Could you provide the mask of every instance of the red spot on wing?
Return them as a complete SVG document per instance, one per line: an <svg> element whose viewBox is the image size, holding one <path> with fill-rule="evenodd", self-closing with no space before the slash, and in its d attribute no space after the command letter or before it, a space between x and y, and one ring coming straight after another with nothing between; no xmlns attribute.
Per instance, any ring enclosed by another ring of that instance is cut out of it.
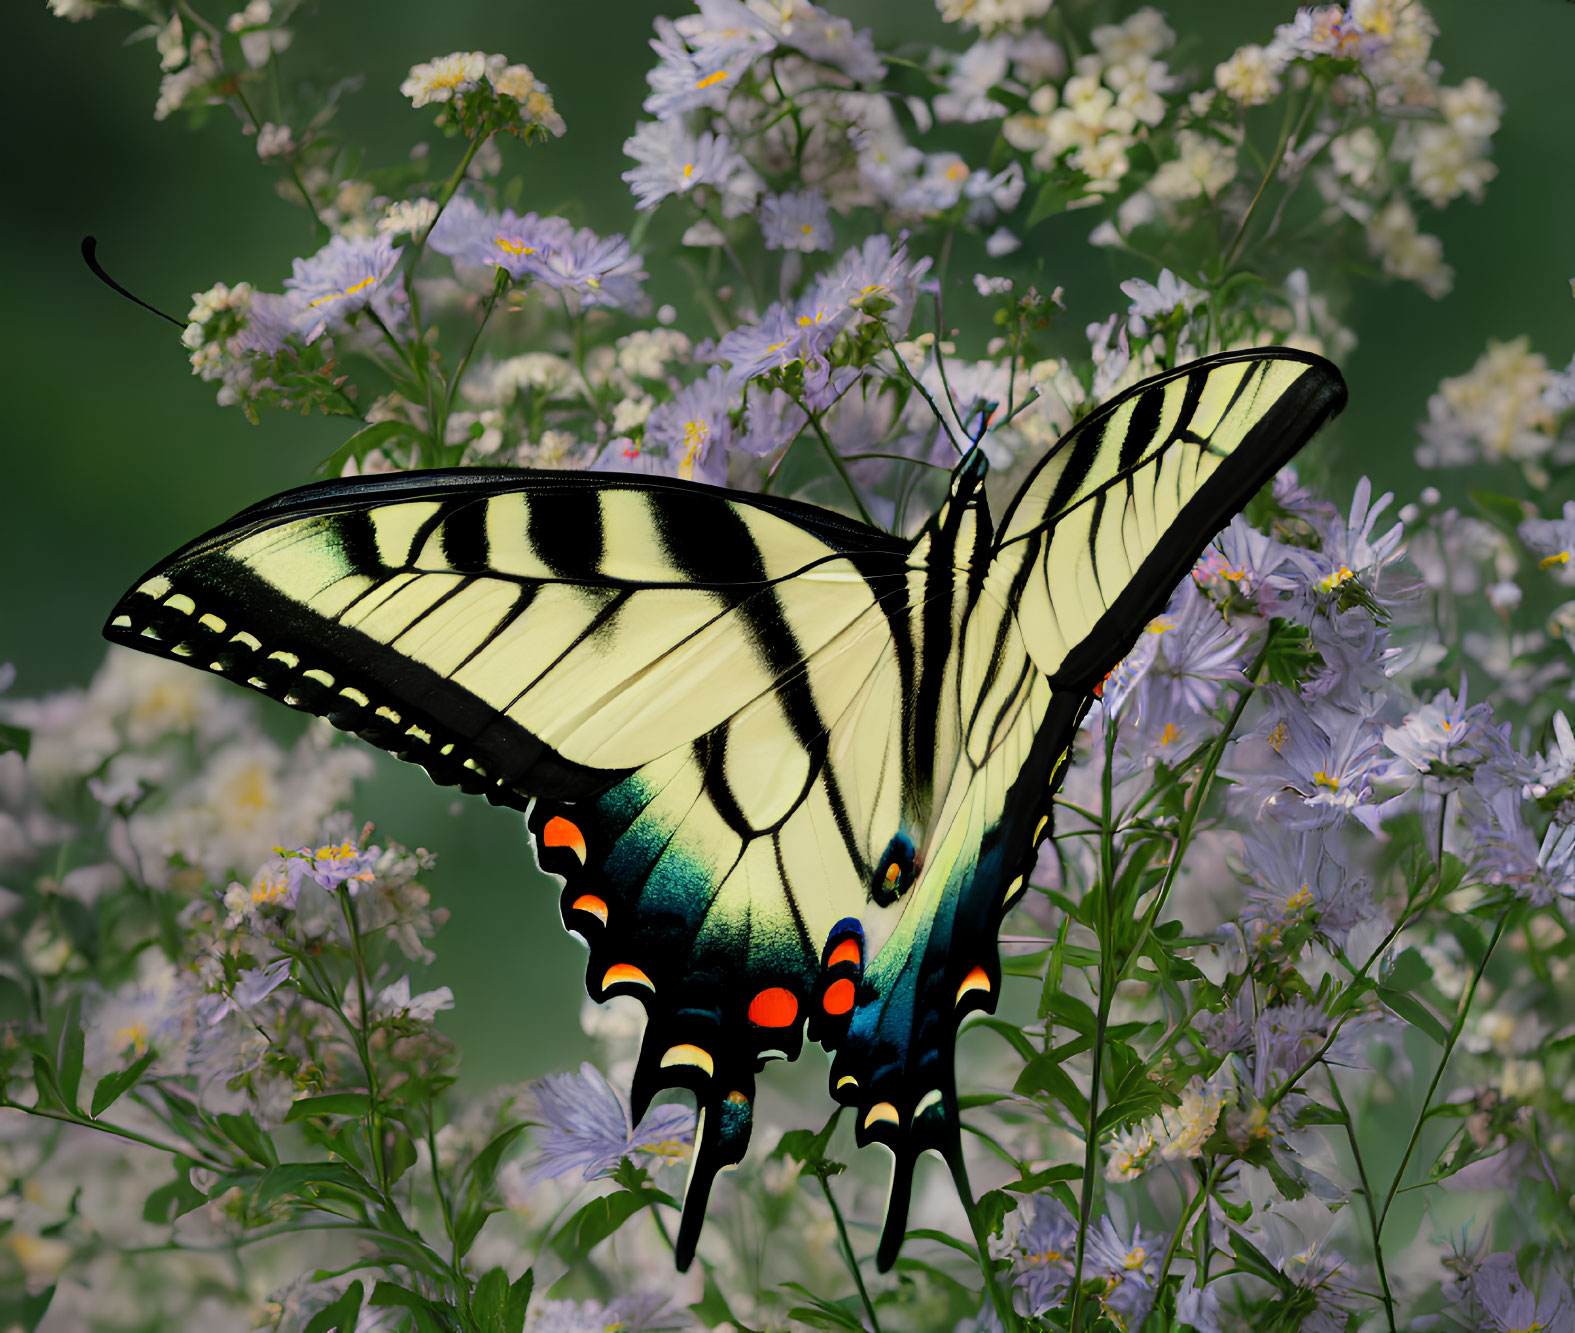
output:
<svg viewBox="0 0 1575 1333"><path fill-rule="evenodd" d="M837 945L830 954L826 963L828 969L842 962L849 961L858 965L861 961L861 953L859 942L853 938L849 938Z"/></svg>
<svg viewBox="0 0 1575 1333"><path fill-rule="evenodd" d="M757 1026L775 1028L786 1027L793 1023L798 1013L798 1001L793 992L783 987L773 987L760 991L751 1002L748 1013L749 1021Z"/></svg>
<svg viewBox="0 0 1575 1333"><path fill-rule="evenodd" d="M854 1004L855 996L855 988L851 979L843 978L833 982L827 988L823 997L823 1008L829 1015L841 1015L850 1011Z"/></svg>
<svg viewBox="0 0 1575 1333"><path fill-rule="evenodd" d="M586 846L584 837L579 827L569 820L561 816L554 816L546 822L542 830L541 838L543 845L550 848L567 847L574 851L578 858L583 862L586 856Z"/></svg>

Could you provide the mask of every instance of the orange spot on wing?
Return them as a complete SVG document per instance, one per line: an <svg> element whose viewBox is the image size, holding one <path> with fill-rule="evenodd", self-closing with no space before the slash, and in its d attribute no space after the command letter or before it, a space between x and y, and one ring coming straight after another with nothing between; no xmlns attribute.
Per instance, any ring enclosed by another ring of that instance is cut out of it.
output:
<svg viewBox="0 0 1575 1333"><path fill-rule="evenodd" d="M990 981L982 966L975 965L967 974L958 988L956 1000L960 1001L965 994L974 990L983 990L988 992L992 989Z"/></svg>
<svg viewBox="0 0 1575 1333"><path fill-rule="evenodd" d="M901 878L901 868L895 861L887 867L884 877L886 884L893 889Z"/></svg>
<svg viewBox="0 0 1575 1333"><path fill-rule="evenodd" d="M847 960L859 965L861 961L861 951L857 939L849 938L840 943L831 953L825 965L829 968Z"/></svg>
<svg viewBox="0 0 1575 1333"><path fill-rule="evenodd" d="M587 912L596 917L605 925L608 919L608 907L604 900L592 894L582 894L572 903L572 910Z"/></svg>
<svg viewBox="0 0 1575 1333"><path fill-rule="evenodd" d="M643 970L631 964L619 963L608 968L602 979L602 988L605 989L613 985L623 983L632 983L642 985L654 992L654 984Z"/></svg>
<svg viewBox="0 0 1575 1333"><path fill-rule="evenodd" d="M749 1021L757 1026L774 1028L790 1026L798 1015L798 1001L793 992L783 987L771 987L763 990L756 995L749 1006L748 1015Z"/></svg>
<svg viewBox="0 0 1575 1333"><path fill-rule="evenodd" d="M850 1011L853 1006L855 998L855 990L853 982L845 977L828 985L823 998L823 1007L826 1013L833 1015L841 1015Z"/></svg>
<svg viewBox="0 0 1575 1333"><path fill-rule="evenodd" d="M569 820L560 816L553 816L543 827L541 838L543 845L550 848L569 847L583 864L586 858L586 846L584 837L579 827Z"/></svg>

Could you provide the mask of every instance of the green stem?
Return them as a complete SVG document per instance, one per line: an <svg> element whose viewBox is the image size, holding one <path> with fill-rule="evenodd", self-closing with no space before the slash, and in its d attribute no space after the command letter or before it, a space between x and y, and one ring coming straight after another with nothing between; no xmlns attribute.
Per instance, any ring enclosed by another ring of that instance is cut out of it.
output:
<svg viewBox="0 0 1575 1333"><path fill-rule="evenodd" d="M800 398L794 400L805 413L817 436L829 460L845 485L862 520L871 526L876 526L865 504L843 461L827 435L819 418Z"/></svg>
<svg viewBox="0 0 1575 1333"><path fill-rule="evenodd" d="M49 1108L23 1105L6 1100L0 1102L0 1109L14 1109L24 1114L90 1129L156 1149L168 1154L182 1156L202 1167L222 1173L230 1171L233 1167L199 1155L188 1147L170 1145L119 1125Z"/></svg>
<svg viewBox="0 0 1575 1333"><path fill-rule="evenodd" d="M1154 1287L1156 1293L1162 1293L1182 1237L1186 1232L1193 1216L1200 1206L1204 1207L1222 1169L1222 1163L1215 1158L1211 1163L1199 1188L1188 1201L1168 1243ZM1144 1324L1139 1326L1139 1333L1148 1326L1146 1319Z"/></svg>
<svg viewBox="0 0 1575 1333"><path fill-rule="evenodd" d="M321 217L310 194L300 176L293 162L288 165L289 176L300 194L304 203L312 215L315 224L322 236L329 234L330 229ZM244 110L255 133L260 133L262 124L237 81L234 95Z"/></svg>
<svg viewBox="0 0 1575 1333"><path fill-rule="evenodd" d="M872 1333L880 1333L880 1327L876 1313L862 1276L859 1264L853 1250L842 1213L835 1199L825 1175L817 1172L817 1177L834 1219L845 1264L853 1279L870 1325Z"/></svg>
<svg viewBox="0 0 1575 1333"><path fill-rule="evenodd" d="M481 317L462 356L449 380L443 401L441 420L433 423L434 439L438 447L442 449L446 430L446 422L451 413L455 396L484 330L497 303L509 286L510 274L500 265L497 270L494 286L485 303Z"/></svg>
<svg viewBox="0 0 1575 1333"><path fill-rule="evenodd" d="M1509 922L1512 912L1506 912L1498 922L1481 961L1460 1001L1444 1050L1432 1077L1419 1115L1379 1213L1378 1224L1380 1229L1387 1220L1389 1210L1427 1121L1428 1111L1468 1015L1478 986L1495 949Z"/></svg>
<svg viewBox="0 0 1575 1333"><path fill-rule="evenodd" d="M367 1129L370 1151L379 1187L386 1199L389 1186L381 1136L380 1095L375 1064L370 1052L368 993L365 959L356 915L347 884L341 884L336 892L349 934L358 996L358 1011L357 1022L352 1029L357 1049L367 1080L369 1098Z"/></svg>
<svg viewBox="0 0 1575 1333"><path fill-rule="evenodd" d="M1368 1216L1374 1245L1376 1270L1379 1278L1389 1333L1397 1333L1397 1327L1393 1299L1382 1248L1381 1233L1382 1225L1373 1196L1371 1183L1360 1148L1353 1121L1332 1068L1326 1069L1334 1099L1341 1115L1358 1174L1361 1191Z"/></svg>
<svg viewBox="0 0 1575 1333"><path fill-rule="evenodd" d="M987 1294L1007 1333L1019 1333L1021 1324L1009 1294L1002 1289L989 1250L990 1237L977 1208L963 1159L960 1137L947 1157L956 1188L970 1225Z"/></svg>
<svg viewBox="0 0 1575 1333"><path fill-rule="evenodd" d="M1082 1280L1086 1251L1087 1236L1092 1223L1093 1200L1098 1159L1098 1118L1105 1039L1114 987L1109 977L1102 974L1092 1056L1088 1119L1079 1214L1079 1223L1073 1276L1074 1296L1070 1329L1079 1331L1086 1298Z"/></svg>

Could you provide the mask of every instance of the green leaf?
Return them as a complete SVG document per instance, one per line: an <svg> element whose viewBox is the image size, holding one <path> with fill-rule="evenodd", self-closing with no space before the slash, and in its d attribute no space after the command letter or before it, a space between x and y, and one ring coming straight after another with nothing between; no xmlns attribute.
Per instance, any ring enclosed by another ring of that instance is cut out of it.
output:
<svg viewBox="0 0 1575 1333"><path fill-rule="evenodd" d="M218 1127L225 1137L256 1163L269 1168L279 1166L279 1160L270 1136L259 1126L249 1111L236 1114L221 1113L215 1117Z"/></svg>
<svg viewBox="0 0 1575 1333"><path fill-rule="evenodd" d="M337 1300L314 1315L306 1324L303 1333L353 1333L358 1323L364 1292L363 1284L358 1280L351 1283Z"/></svg>
<svg viewBox="0 0 1575 1333"><path fill-rule="evenodd" d="M550 1242L553 1251L571 1267L586 1256L594 1247L613 1234L631 1218L648 1207L668 1200L668 1196L657 1190L647 1189L639 1191L625 1190L589 1201L560 1229Z"/></svg>
<svg viewBox="0 0 1575 1333"><path fill-rule="evenodd" d="M1377 992L1379 998L1384 1005L1407 1022L1420 1029L1441 1048L1448 1044L1448 1032L1438 1018L1416 996L1385 986L1379 986Z"/></svg>
<svg viewBox="0 0 1575 1333"><path fill-rule="evenodd" d="M17 752L26 760L30 750L31 733L28 729L0 722L0 754ZM55 1288L51 1287L48 1294L52 1295Z"/></svg>
<svg viewBox="0 0 1575 1333"><path fill-rule="evenodd" d="M974 1247L959 1239L941 1231L927 1228L917 1228L906 1231L906 1237L932 1240L954 1249L968 1257L971 1261L977 1263L977 1252Z"/></svg>
<svg viewBox="0 0 1575 1333"><path fill-rule="evenodd" d="M186 1157L177 1155L175 1159L176 1179L151 1193L144 1204L143 1220L154 1223L170 1223L206 1202L207 1196L190 1183L189 1174L192 1164Z"/></svg>
<svg viewBox="0 0 1575 1333"><path fill-rule="evenodd" d="M1006 1215L1016 1210L1019 1201L1002 1190L990 1190L980 1197L976 1205L987 1235L999 1235L1001 1231Z"/></svg>
<svg viewBox="0 0 1575 1333"><path fill-rule="evenodd" d="M863 1332L865 1326L859 1314L855 1298L849 1297L841 1304L828 1301L797 1282L785 1282L780 1285L786 1289L794 1291L813 1302L814 1308L796 1307L789 1311L789 1317L817 1328L849 1328Z"/></svg>
<svg viewBox="0 0 1575 1333"><path fill-rule="evenodd" d="M451 1321L445 1318L446 1307L428 1300L417 1293L389 1282L381 1280L376 1283L368 1303L372 1307L393 1307L411 1310L418 1330L422 1333L442 1333Z"/></svg>
<svg viewBox="0 0 1575 1333"><path fill-rule="evenodd" d="M1014 1092L1027 1095L1044 1092L1061 1102L1078 1122L1086 1125L1088 1113L1088 1101L1061 1065L1058 1053L1053 1051L1036 1055L1020 1072L1014 1086Z"/></svg>
<svg viewBox="0 0 1575 1333"><path fill-rule="evenodd" d="M1406 992L1414 992L1433 979L1433 970L1415 947L1408 947L1395 959L1393 964L1382 977L1382 986Z"/></svg>
<svg viewBox="0 0 1575 1333"><path fill-rule="evenodd" d="M156 1058L157 1052L150 1049L126 1069L108 1074L99 1079L94 1089L90 1111L92 1117L96 1119L124 1094L137 1084Z"/></svg>
<svg viewBox="0 0 1575 1333"><path fill-rule="evenodd" d="M778 1159L787 1157L800 1162L813 1173L824 1171L827 1164L825 1155L843 1108L839 1106L831 1115L821 1131L795 1130L784 1133L773 1150L771 1156Z"/></svg>
<svg viewBox="0 0 1575 1333"><path fill-rule="evenodd" d="M1478 488L1468 488L1468 497L1493 523L1512 537L1516 535L1520 522L1536 516L1536 509L1527 502Z"/></svg>
<svg viewBox="0 0 1575 1333"><path fill-rule="evenodd" d="M998 1034L1010 1044L1020 1057L1026 1061L1032 1059L1037 1053L1035 1046L1023 1033L1019 1026L1001 1019L987 1016L973 1017L967 1025L967 1029L986 1028Z"/></svg>
<svg viewBox="0 0 1575 1333"><path fill-rule="evenodd" d="M295 1123L308 1117L329 1115L364 1116L370 1111L371 1103L369 1094L357 1092L343 1092L304 1097L293 1102L285 1118L286 1123Z"/></svg>
<svg viewBox="0 0 1575 1333"><path fill-rule="evenodd" d="M325 1194L342 1197L346 1195L380 1204L382 1200L377 1190L359 1174L343 1164L317 1162L313 1163L287 1163L274 1167L263 1174L256 1187L256 1202L261 1208L281 1198L292 1197L311 1202Z"/></svg>
<svg viewBox="0 0 1575 1333"><path fill-rule="evenodd" d="M740 1323L733 1313L715 1280L714 1274L707 1269L702 1299L687 1307L708 1329L724 1323L738 1327Z"/></svg>
<svg viewBox="0 0 1575 1333"><path fill-rule="evenodd" d="M372 449L398 437L418 434L409 423L396 421L383 421L371 425L353 435L314 469L320 475L339 477L346 462L352 457L361 458Z"/></svg>
<svg viewBox="0 0 1575 1333"><path fill-rule="evenodd" d="M1008 1183L1004 1188L1017 1193L1032 1193L1044 1189L1054 1182L1077 1180L1081 1178L1082 1168L1073 1164L1065 1164L1046 1169L1023 1176L1020 1180Z"/></svg>
<svg viewBox="0 0 1575 1333"><path fill-rule="evenodd" d="M1031 229L1040 222L1065 210L1074 201L1085 193L1081 181L1071 182L1066 180L1050 179L1041 186L1025 224L1025 229Z"/></svg>
<svg viewBox="0 0 1575 1333"><path fill-rule="evenodd" d="M80 1017L80 1001L73 1001L67 1013L59 1044L58 1067L58 1078L62 1098L68 1108L80 1114L77 1104L84 1059L84 1032Z"/></svg>
<svg viewBox="0 0 1575 1333"><path fill-rule="evenodd" d="M1063 1025L1084 1036L1093 1036L1097 1026L1096 1016L1085 1002L1064 992L1056 992L1044 996L1042 1000L1047 1014Z"/></svg>

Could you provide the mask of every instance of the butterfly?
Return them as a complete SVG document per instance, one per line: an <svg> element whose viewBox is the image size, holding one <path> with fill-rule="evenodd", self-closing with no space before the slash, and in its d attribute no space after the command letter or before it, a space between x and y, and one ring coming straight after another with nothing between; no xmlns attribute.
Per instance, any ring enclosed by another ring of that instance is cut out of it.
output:
<svg viewBox="0 0 1575 1333"><path fill-rule="evenodd" d="M636 1121L662 1090L689 1089L699 1112L675 1253L680 1270L691 1263L715 1174L745 1155L759 1071L772 1059L796 1059L806 1038L831 1051L830 1096L853 1111L858 1144L883 1143L895 1157L877 1264L891 1267L905 1232L914 1165L921 1152L961 1153L953 1044L966 1014L995 1009L1003 983L996 936L1050 830L1051 799L1094 693L1219 531L1347 399L1340 373L1323 358L1289 348L1261 348L1213 355L1145 380L1079 421L1031 470L997 526L983 493L987 462L976 447L955 467L945 500L912 540L791 500L653 476L516 469L454 469L357 477L304 486L253 506L157 565L112 610L107 638L226 676L423 766L434 780L527 812L541 868L561 878L562 921L588 944L591 997L636 996L649 1016L630 1094Z"/></svg>

